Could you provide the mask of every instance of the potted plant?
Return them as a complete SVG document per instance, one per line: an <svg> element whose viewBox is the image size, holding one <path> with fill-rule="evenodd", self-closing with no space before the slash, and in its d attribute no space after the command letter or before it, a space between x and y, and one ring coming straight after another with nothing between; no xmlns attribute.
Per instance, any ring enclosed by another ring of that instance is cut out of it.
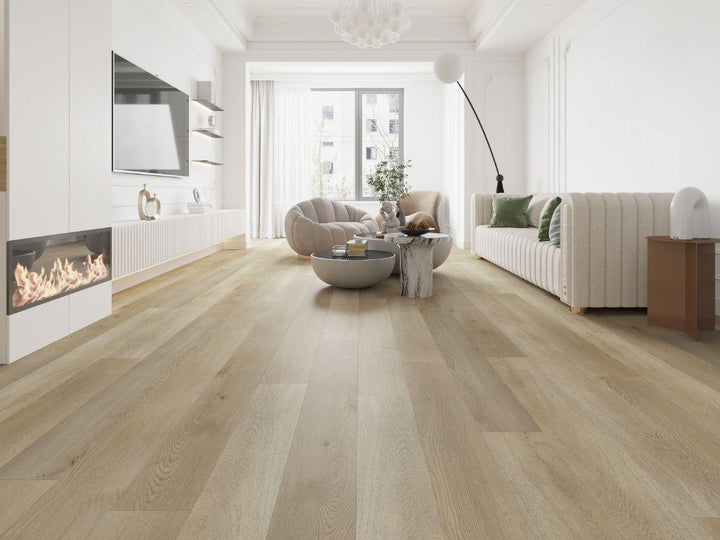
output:
<svg viewBox="0 0 720 540"><path fill-rule="evenodd" d="M406 169L412 167L412 161L403 162L389 161L385 160L377 164L374 172L368 180L368 184L381 202L392 202L396 207L400 200L407 196L411 187L406 181L407 176ZM403 224L404 219L400 219L401 224Z"/></svg>

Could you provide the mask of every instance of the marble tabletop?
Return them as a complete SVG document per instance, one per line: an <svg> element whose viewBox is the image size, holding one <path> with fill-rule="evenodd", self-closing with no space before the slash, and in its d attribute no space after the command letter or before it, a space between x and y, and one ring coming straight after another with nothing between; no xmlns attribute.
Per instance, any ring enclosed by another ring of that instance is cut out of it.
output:
<svg viewBox="0 0 720 540"><path fill-rule="evenodd" d="M450 241L450 236L446 234L429 232L419 236L412 236L401 233L387 233L384 238L386 242L401 244L436 244L441 242Z"/></svg>

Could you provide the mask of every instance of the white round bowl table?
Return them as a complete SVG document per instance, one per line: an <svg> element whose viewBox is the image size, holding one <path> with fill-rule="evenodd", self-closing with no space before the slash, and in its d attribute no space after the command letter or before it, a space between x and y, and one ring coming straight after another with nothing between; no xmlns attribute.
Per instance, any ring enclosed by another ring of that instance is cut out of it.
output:
<svg viewBox="0 0 720 540"><path fill-rule="evenodd" d="M391 275L395 262L395 255L389 252L368 250L367 257L358 258L346 257L334 257L330 251L311 254L311 264L316 275L324 282L336 287L350 289L357 289L371 287L386 279Z"/></svg>

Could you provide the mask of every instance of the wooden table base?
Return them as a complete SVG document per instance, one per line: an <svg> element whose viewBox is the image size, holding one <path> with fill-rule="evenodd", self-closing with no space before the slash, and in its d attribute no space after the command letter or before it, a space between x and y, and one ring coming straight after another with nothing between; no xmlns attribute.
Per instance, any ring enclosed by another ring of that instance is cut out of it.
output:
<svg viewBox="0 0 720 540"><path fill-rule="evenodd" d="M697 341L699 331L715 329L714 297L715 293L715 245L720 239L673 240L668 237L648 237L648 322L653 325L685 331Z"/></svg>

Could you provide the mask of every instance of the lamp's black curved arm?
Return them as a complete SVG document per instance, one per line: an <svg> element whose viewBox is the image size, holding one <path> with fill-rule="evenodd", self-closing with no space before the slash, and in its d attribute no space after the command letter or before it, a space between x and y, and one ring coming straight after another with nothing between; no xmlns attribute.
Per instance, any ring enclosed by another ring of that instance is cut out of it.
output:
<svg viewBox="0 0 720 540"><path fill-rule="evenodd" d="M467 93L459 81L457 81L457 85L458 85L470 106L479 124L489 149L497 173L496 180L497 182L496 193L504 193L503 181L504 177L500 173L495 156L486 132L477 112Z"/></svg>

